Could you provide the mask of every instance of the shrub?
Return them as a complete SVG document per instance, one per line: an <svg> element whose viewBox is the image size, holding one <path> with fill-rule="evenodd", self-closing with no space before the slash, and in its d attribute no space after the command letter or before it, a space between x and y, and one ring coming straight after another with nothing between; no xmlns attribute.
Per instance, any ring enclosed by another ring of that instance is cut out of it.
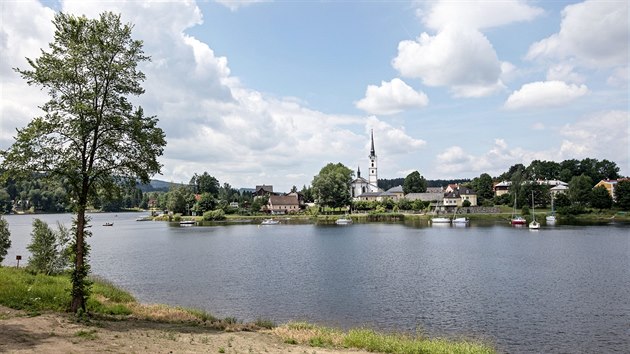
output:
<svg viewBox="0 0 630 354"><path fill-rule="evenodd" d="M62 224L58 223L58 232L54 231L44 222L36 218L33 222L33 229L31 243L26 247L32 253L28 260L28 267L38 273L43 273L47 275L57 274L63 271L69 265L70 250L69 246L70 242L70 236L68 230Z"/></svg>
<svg viewBox="0 0 630 354"><path fill-rule="evenodd" d="M0 216L0 263L3 261L5 256L6 256L8 248L11 246L10 233L8 226L9 226L7 221L5 220Z"/></svg>
<svg viewBox="0 0 630 354"><path fill-rule="evenodd" d="M462 207L469 207L471 206L471 202L468 200L464 200L462 204Z"/></svg>
<svg viewBox="0 0 630 354"><path fill-rule="evenodd" d="M225 215L224 211L220 209L204 212L203 216L203 220L206 221L212 221L223 220L225 219Z"/></svg>

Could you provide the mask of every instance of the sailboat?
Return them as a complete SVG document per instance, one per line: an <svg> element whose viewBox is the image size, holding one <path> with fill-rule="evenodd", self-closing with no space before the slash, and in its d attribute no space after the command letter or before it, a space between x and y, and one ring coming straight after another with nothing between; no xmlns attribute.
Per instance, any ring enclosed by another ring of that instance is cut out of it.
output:
<svg viewBox="0 0 630 354"><path fill-rule="evenodd" d="M516 215L516 193L515 193L513 210L512 217L510 221L512 225L524 225L526 224L526 220L520 216L518 215Z"/></svg>
<svg viewBox="0 0 630 354"><path fill-rule="evenodd" d="M469 219L466 217L456 217L457 208L456 206L453 216L452 223L455 225L466 225L469 223Z"/></svg>
<svg viewBox="0 0 630 354"><path fill-rule="evenodd" d="M529 229L539 229L540 227L540 223L537 222L535 218L535 206L534 197L534 193L532 190L532 212L533 218L532 222L529 223Z"/></svg>
<svg viewBox="0 0 630 354"><path fill-rule="evenodd" d="M451 223L451 219L446 217L439 217L437 213L437 212L439 205L439 201L435 208L434 213L434 214L436 216L431 218L431 223L436 224L449 224Z"/></svg>
<svg viewBox="0 0 630 354"><path fill-rule="evenodd" d="M554 196L555 195L551 194L551 215L547 215L545 219L547 224L554 224L557 220L555 215L554 204Z"/></svg>

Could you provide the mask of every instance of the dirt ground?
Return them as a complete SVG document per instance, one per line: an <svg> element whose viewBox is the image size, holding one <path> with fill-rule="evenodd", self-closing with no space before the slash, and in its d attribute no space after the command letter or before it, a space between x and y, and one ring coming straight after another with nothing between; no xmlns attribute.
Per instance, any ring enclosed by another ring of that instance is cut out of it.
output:
<svg viewBox="0 0 630 354"><path fill-rule="evenodd" d="M88 325L77 322L67 314L49 313L29 318L22 312L0 306L0 352L5 353L156 353L340 353L367 353L353 350L335 350L287 344L277 337L265 332L223 332L190 325L168 324L134 320L118 321L93 321Z"/></svg>

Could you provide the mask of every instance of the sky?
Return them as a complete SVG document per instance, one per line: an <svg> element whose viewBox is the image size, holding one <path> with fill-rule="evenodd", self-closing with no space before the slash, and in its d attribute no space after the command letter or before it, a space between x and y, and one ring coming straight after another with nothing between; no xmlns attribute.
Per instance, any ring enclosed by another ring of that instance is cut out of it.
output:
<svg viewBox="0 0 630 354"><path fill-rule="evenodd" d="M322 167L331 162L367 172L371 130L378 159L378 178L399 178L417 170L427 179L474 178L485 172L496 177L518 162L527 165L533 160L606 159L616 162L622 175L630 175L629 60L629 6L626 0L568 1L469 0L465 1L314 1L310 0L258 1L6 1L0 2L0 149L10 148L17 130L42 113L39 108L47 99L46 93L28 85L11 68L29 68L25 58L35 58L52 41L54 30L51 21L56 10L93 18L105 10L120 13L123 21L134 25L133 38L142 40L151 61L139 65L146 75L145 94L132 100L149 115L156 115L168 141L160 161L164 167L156 179L186 184L194 174L207 173L237 188L266 184L281 192L309 184Z"/></svg>

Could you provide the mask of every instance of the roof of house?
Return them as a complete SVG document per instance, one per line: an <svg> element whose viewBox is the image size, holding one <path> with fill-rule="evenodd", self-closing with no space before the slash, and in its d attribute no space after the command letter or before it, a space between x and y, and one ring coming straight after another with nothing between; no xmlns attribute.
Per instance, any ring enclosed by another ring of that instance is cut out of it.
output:
<svg viewBox="0 0 630 354"><path fill-rule="evenodd" d="M359 197L378 197L382 195L384 193L382 192L365 192L358 196Z"/></svg>
<svg viewBox="0 0 630 354"><path fill-rule="evenodd" d="M403 188L402 186L396 186L387 190L388 193L404 193Z"/></svg>
<svg viewBox="0 0 630 354"><path fill-rule="evenodd" d="M293 195L279 196L271 195L269 199L268 203L272 205L299 205L297 195Z"/></svg>
<svg viewBox="0 0 630 354"><path fill-rule="evenodd" d="M256 185L255 191L258 192L259 190L263 190L264 191L273 193L273 186L271 185Z"/></svg>
<svg viewBox="0 0 630 354"><path fill-rule="evenodd" d="M443 198L443 194L444 193L441 192L437 193L410 193L405 195L405 199L412 201L416 200L427 201L435 201L442 200Z"/></svg>
<svg viewBox="0 0 630 354"><path fill-rule="evenodd" d="M550 190L553 191L561 191L568 190L569 188L568 186L564 185L558 185L556 186L551 188Z"/></svg>
<svg viewBox="0 0 630 354"><path fill-rule="evenodd" d="M429 187L426 189L426 193L442 193L444 189L441 187Z"/></svg>

